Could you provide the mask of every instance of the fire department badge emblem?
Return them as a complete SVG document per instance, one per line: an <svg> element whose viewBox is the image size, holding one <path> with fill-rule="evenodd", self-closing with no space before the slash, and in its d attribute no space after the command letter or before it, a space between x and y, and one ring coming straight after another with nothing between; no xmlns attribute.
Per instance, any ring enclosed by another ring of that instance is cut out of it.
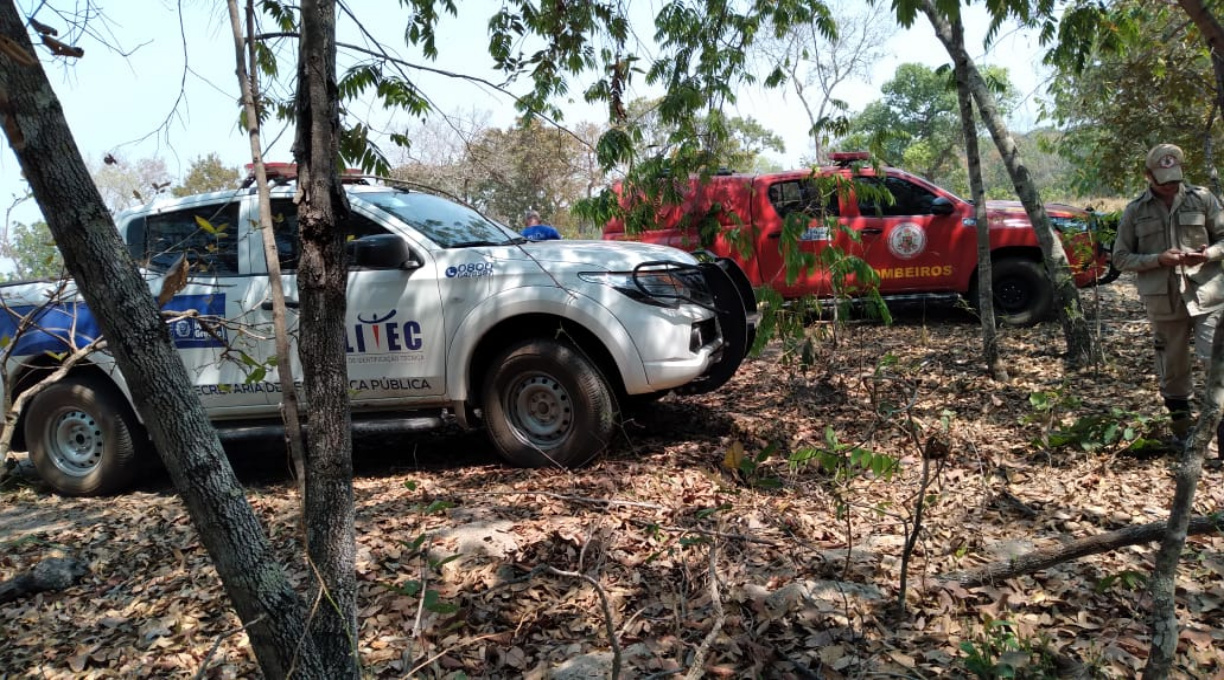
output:
<svg viewBox="0 0 1224 680"><path fill-rule="evenodd" d="M901 259L911 259L921 254L925 249L927 238L924 228L914 223L902 223L891 229L888 240L888 246L891 253Z"/></svg>

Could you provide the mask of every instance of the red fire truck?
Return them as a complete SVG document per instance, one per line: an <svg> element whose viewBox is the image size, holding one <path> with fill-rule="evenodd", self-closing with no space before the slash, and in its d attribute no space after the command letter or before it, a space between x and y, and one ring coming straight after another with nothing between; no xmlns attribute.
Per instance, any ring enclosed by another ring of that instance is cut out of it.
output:
<svg viewBox="0 0 1224 680"><path fill-rule="evenodd" d="M604 239L646 241L691 250L703 249L737 261L755 286L770 286L789 299L808 295L827 297L847 292L834 290L830 267L806 267L793 278L787 276L783 242L820 260L823 251L835 247L868 263L879 275L879 292L886 300L966 298L976 304L977 258L977 222L974 204L921 178L894 167L873 168L862 164L869 158L865 152L832 153L833 166L765 174L717 174L704 180L692 179L680 191L680 202L653 201L643 230L626 234L624 219L611 220L604 228ZM1032 324L1048 316L1053 308L1052 285L1045 271L1036 235L1020 203L1013 201L989 201L988 210L996 312L1010 325ZM1109 271L1108 250L1099 243L1093 213L1067 205L1051 204L1045 206L1055 229L1061 234L1078 286L1086 286L1104 278ZM622 205L632 208L632 199L622 198ZM842 190L829 190L830 184L841 184Z"/></svg>

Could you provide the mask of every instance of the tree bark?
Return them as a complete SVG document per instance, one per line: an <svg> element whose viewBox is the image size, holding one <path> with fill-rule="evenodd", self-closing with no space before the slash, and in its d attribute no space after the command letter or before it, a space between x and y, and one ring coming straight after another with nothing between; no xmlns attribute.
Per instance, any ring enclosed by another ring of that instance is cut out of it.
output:
<svg viewBox="0 0 1224 680"><path fill-rule="evenodd" d="M308 554L318 578L313 596L317 606L310 623L311 635L333 677L359 677L357 647L354 502L345 331L347 273L343 232L335 226L349 211L336 166L339 155L339 101L336 78L335 0L305 0L301 7L302 27L298 66L297 125L294 153L298 168L298 191L301 250L298 280L301 313L299 343L309 429L305 506Z"/></svg>
<svg viewBox="0 0 1224 680"><path fill-rule="evenodd" d="M1202 0L1177 0L1177 3L1194 23L1202 35L1211 53L1224 55L1224 26L1216 18ZM1222 93L1217 93L1219 97Z"/></svg>
<svg viewBox="0 0 1224 680"><path fill-rule="evenodd" d="M1203 459L1211 441L1216 435L1224 403L1224 334L1217 329L1213 339L1211 364L1208 373L1206 392L1198 422L1183 450L1175 472L1175 491L1165 532L1156 559L1150 584L1152 603L1151 621L1152 629L1152 645L1143 676L1146 680L1155 680L1168 677L1174 660L1179 634L1175 596L1177 571L1191 521L1195 493L1201 475Z"/></svg>
<svg viewBox="0 0 1224 680"><path fill-rule="evenodd" d="M937 10L932 0L923 0L922 6L936 33L957 66L965 69L969 85L980 114L1004 162L1019 198L1025 209L1039 242L1048 274L1054 286L1055 300L1067 347L1066 362L1075 367L1087 365L1095 359L1096 352L1087 318L1083 311L1067 257L1060 240L1054 232L1028 168L1021 161L1018 149L998 109L995 99L965 48L954 40L950 24Z"/></svg>
<svg viewBox="0 0 1224 680"><path fill-rule="evenodd" d="M995 562L973 571L945 576L943 580L952 580L966 587L976 587L1044 570L1062 563L1097 554L1108 552L1131 545L1150 543L1161 539L1166 534L1167 522L1156 522L1128 527L1115 531L1079 539L1047 551L1036 551L1000 562ZM1205 517L1194 517L1188 522L1187 535L1197 535L1224 530L1224 515L1217 514Z"/></svg>
<svg viewBox="0 0 1224 680"><path fill-rule="evenodd" d="M993 270L984 185L981 173L981 163L976 120L973 108L968 71L965 64L957 62L955 66L955 74L959 107L968 166L969 181L975 208L977 230L978 292L978 306L982 329L983 349L983 359L989 375L996 381L1006 382L1009 378L999 352L997 327L993 305ZM963 24L959 19L951 23L951 37L961 51L964 47Z"/></svg>
<svg viewBox="0 0 1224 680"><path fill-rule="evenodd" d="M1217 196L1222 195L1218 171L1212 157L1210 129L1216 111L1224 111L1224 25L1221 24L1202 0L1178 0L1179 5L1199 30L1211 56L1216 89L1216 105L1208 122L1208 130L1205 136L1206 165L1209 170L1213 191Z"/></svg>
<svg viewBox="0 0 1224 680"><path fill-rule="evenodd" d="M243 622L251 625L247 632L264 675L278 679L293 671L304 677L324 677L315 648L305 636L306 629L303 604L276 563L265 536L238 483L165 326L147 284L137 270L89 174L14 3L0 1L0 34L9 44L0 60L0 122L67 265L106 337L109 349L127 380L135 404ZM14 58L18 50L30 59Z"/></svg>
<svg viewBox="0 0 1224 680"><path fill-rule="evenodd" d="M254 38L250 38L245 52L242 25L236 0L227 0L234 35L237 71L251 151L259 204L260 227L273 309L273 323L278 367L291 367L293 363L289 335L286 324L286 308L281 271L275 237L267 175L262 152L260 123L256 105L257 79L257 65ZM298 484L299 498L305 499L305 459L297 393L291 368L278 371L282 397L282 413L289 450ZM246 11L249 33L254 33L254 11L253 0L248 0ZM251 67L248 72L247 64L248 54Z"/></svg>

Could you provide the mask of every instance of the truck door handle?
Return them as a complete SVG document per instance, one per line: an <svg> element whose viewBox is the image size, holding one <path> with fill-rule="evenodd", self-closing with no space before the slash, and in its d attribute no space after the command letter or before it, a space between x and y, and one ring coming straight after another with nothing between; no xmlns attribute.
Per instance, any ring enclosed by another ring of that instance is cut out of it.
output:
<svg viewBox="0 0 1224 680"><path fill-rule="evenodd" d="M285 299L285 307L296 309L300 307L300 302L296 299L287 299ZM261 305L261 309L265 311L272 311L274 307L273 301L269 300L263 302Z"/></svg>
<svg viewBox="0 0 1224 680"><path fill-rule="evenodd" d="M883 233L883 229L879 228L866 228L861 230L861 234L872 235L878 235Z"/></svg>
<svg viewBox="0 0 1224 680"><path fill-rule="evenodd" d="M781 234L780 230L779 232L773 232L766 235L767 238L776 240L780 238Z"/></svg>

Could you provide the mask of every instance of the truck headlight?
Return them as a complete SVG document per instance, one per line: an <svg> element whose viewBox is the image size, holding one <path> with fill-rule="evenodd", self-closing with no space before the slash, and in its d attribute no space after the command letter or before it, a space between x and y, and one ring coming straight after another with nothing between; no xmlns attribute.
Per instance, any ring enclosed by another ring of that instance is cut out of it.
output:
<svg viewBox="0 0 1224 680"><path fill-rule="evenodd" d="M1058 217L1050 216L1051 225L1058 231L1066 233L1078 233L1088 231L1090 227L1088 220L1074 217Z"/></svg>
<svg viewBox="0 0 1224 680"><path fill-rule="evenodd" d="M646 263L629 272L584 272L579 274L579 278L587 282L611 287L629 297L644 303L673 308L677 307L681 302L690 302L705 307L710 307L713 301L699 269L695 266L672 263Z"/></svg>

